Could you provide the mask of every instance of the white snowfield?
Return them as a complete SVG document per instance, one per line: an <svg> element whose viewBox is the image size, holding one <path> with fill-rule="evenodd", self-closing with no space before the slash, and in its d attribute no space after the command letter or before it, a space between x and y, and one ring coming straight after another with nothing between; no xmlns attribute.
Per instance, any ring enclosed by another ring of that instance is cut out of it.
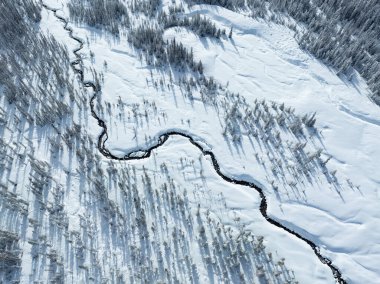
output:
<svg viewBox="0 0 380 284"><path fill-rule="evenodd" d="M234 144L222 135L225 123L223 113L218 113L218 109L203 103L200 92L193 93L193 99L189 99L177 83L171 83L167 72L147 66L123 36L117 41L108 34L82 26L74 26L74 34L90 41L83 51L87 79L92 80L91 68L104 73L101 98L97 103L97 109L108 126L108 139L105 145L113 154L122 156L136 149L143 149L155 143L159 135L169 130L175 130L190 134L212 151L218 159L222 172L229 176L254 182L264 187L270 216L314 242L342 273L348 283L378 283L380 278L380 165L379 137L380 131L380 108L368 100L366 84L355 74L350 80L337 77L333 71L299 48L290 30L285 27L259 21L219 7L202 5L193 7L185 12L190 15L199 13L208 17L228 31L233 26L233 39L224 38L217 40L202 38L183 28L171 28L164 33L167 39L174 38L193 50L195 57L203 62L206 76L211 76L229 90L242 96L253 107L256 99L276 102L295 109L295 113L301 115L316 112L318 136L310 136L305 149L311 152L321 147L324 159L331 158L326 165L331 172L336 171L337 183L332 183L318 170L309 180L301 176L298 180L287 174L284 179L277 179L271 169L278 161L269 157L276 156L256 141L251 141L248 134L244 134L240 144ZM206 161L204 185L214 194L223 193L230 211L217 215L225 224L232 223L236 213L254 234L265 236L267 249L285 257L287 266L295 271L296 278L302 283L334 283L330 269L321 263L305 243L267 223L259 213L259 196L255 191L223 182L213 171L211 163ZM197 160L201 153L184 138L172 138L162 147L155 151L160 161L173 166L173 173L179 156ZM52 14L44 13L43 24L46 29L71 48L75 45ZM285 149L290 143L296 143L297 138L286 132L282 137ZM45 3L62 9L61 15L68 17L68 13L60 1L50 0ZM89 129L95 137L101 131L94 119L90 118ZM187 171L178 170L178 181L185 188ZM137 163L149 165L154 169L154 158ZM90 49L94 54L94 61L89 56ZM180 75L174 72L173 81Z"/></svg>

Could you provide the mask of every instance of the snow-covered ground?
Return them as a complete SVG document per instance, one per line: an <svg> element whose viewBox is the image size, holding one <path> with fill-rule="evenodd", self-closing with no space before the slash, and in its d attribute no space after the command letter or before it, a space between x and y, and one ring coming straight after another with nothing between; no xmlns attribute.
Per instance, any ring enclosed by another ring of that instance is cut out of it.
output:
<svg viewBox="0 0 380 284"><path fill-rule="evenodd" d="M309 239L320 247L322 254L330 258L349 283L376 283L380 276L380 191L378 137L380 126L380 109L368 100L366 84L356 75L350 81L337 77L334 72L306 53L299 49L291 31L285 27L258 21L222 8L211 6L194 6L185 12L190 15L199 13L212 19L218 26L233 30L232 39L224 38L220 40L201 38L183 28L172 28L165 31L165 39L174 38L193 50L195 57L203 62L206 76L212 76L229 91L240 94L246 107L265 109L264 103L272 110L271 101L294 108L296 116L317 112L317 134L304 129L305 136L301 138L275 125L273 131L278 131L282 141L281 155L274 149L265 145L264 137L255 138L242 127L242 141L236 142L222 135L226 124L225 111L230 109L234 99L224 97L223 91L213 103L205 103L199 90L190 95L176 81L181 73L173 72L173 84L167 72L147 66L123 36L117 41L105 32L81 26L74 26L74 34L88 41L83 50L86 78L92 80L91 68L104 75L101 97L96 106L108 127L108 139L105 145L114 154L119 156L155 143L158 135L171 129L190 134L209 148L216 156L224 174L263 185L268 201L270 216ZM247 230L265 237L265 246L279 258L285 257L287 267L295 272L296 279L301 283L333 283L333 278L328 267L322 264L306 244L266 222L259 213L259 195L252 190L226 183L217 176L212 167L186 139L172 138L149 159L136 162L125 162L117 165L118 170L133 165L142 175L143 167L157 177L157 188L165 177L156 165L167 164L172 177L181 189L186 188L193 194L193 215L198 202L206 212L208 208L217 220L238 230L240 226L233 221L238 217ZM317 167L311 171L311 176L301 173L293 174L293 166L297 171L292 149L296 143L305 143L306 156L321 149L324 161L330 157L327 174ZM80 230L80 215L85 213L85 208L74 191L79 188L79 177L73 179L67 205L72 230ZM44 11L41 26L72 49L76 46L51 12ZM86 122L80 119L94 138L101 130L90 116ZM48 0L46 4L63 9L61 14L68 18L68 12L60 0ZM203 164L202 173L197 173L201 166L182 166L184 160ZM207 283L207 269L202 267L200 283ZM221 193L227 205L218 204L214 198ZM111 199L122 204L116 193L110 190ZM328 179L336 169L336 180ZM194 253L196 262L201 262L201 256ZM192 250L199 250L194 240ZM56 178L66 182L66 176ZM75 167L69 161L62 161ZM214 200L208 204L207 198ZM94 53L93 59L88 55Z"/></svg>
<svg viewBox="0 0 380 284"><path fill-rule="evenodd" d="M380 153L378 149L378 140L380 128L380 109L368 100L366 86L359 78L355 78L350 82L340 79L324 65L299 49L290 31L282 27L257 22L220 8L208 7L194 7L199 11L227 27L233 25L235 32L232 41L221 44L208 41L202 43L192 33L168 31L168 36L174 35L187 45L194 48L194 52L205 64L205 73L213 76L220 82L229 82L229 88L245 97L250 102L257 98L282 102L295 108L297 113L317 112L317 126L321 131L321 140L319 146L332 157L329 167L336 170L340 180L339 187L340 194L329 184L323 181L305 185L305 197L303 201L281 194L279 200L265 181L265 172L256 166L248 145L245 156L239 157L216 147L214 151L221 161L227 161L226 171L237 175L243 172L240 166L245 165L245 172L266 185L270 199L270 210L273 216L284 221L301 232L305 230L334 262L351 283L374 283L379 279L380 249L380 231L377 229L380 223L380 184L379 173ZM278 188L285 188L280 183Z"/></svg>

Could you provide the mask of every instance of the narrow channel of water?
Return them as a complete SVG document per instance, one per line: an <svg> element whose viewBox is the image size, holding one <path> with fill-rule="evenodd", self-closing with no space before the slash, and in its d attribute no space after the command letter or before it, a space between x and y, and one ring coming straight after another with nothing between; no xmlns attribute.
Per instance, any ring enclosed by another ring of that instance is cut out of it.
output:
<svg viewBox="0 0 380 284"><path fill-rule="evenodd" d="M98 125L102 128L102 133L99 135L98 140L97 147L101 154L109 159L125 161L149 158L153 150L161 146L167 141L170 136L179 136L187 138L191 144L198 148L204 155L210 157L215 171L222 179L230 183L241 185L256 190L259 194L261 199L260 206L260 211L262 215L268 222L277 227L282 229L308 244L313 250L315 254L321 262L330 268L337 283L346 284L346 280L344 280L340 271L337 267L333 265L331 260L321 255L319 247L315 245L312 241L304 237L298 233L290 229L268 216L267 211L267 201L263 189L251 182L235 179L228 176L221 172L218 160L216 158L213 152L206 150L189 135L181 132L173 131L168 132L159 136L156 144L148 149L144 149L130 153L123 157L118 157L114 155L104 146L107 139L107 126L103 120L95 113L94 101L101 90L101 87L93 82L84 80L82 65L82 58L78 53L83 47L83 40L73 35L73 29L68 26L68 21L57 14L57 9L51 8L44 4L43 7L53 12L58 19L64 23L64 28L69 34L70 38L71 38L79 43L79 47L73 51L77 59L70 63L75 73L79 74L81 83L86 87L93 89L93 95L90 101L91 115L98 121ZM133 154L138 153L138 155Z"/></svg>

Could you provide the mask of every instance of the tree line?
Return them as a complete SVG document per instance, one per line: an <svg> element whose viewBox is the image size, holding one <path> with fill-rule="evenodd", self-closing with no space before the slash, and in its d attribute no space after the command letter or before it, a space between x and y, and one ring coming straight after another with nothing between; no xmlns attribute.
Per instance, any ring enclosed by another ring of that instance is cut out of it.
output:
<svg viewBox="0 0 380 284"><path fill-rule="evenodd" d="M334 68L338 75L342 75L351 80L354 69L364 78L372 91L371 97L376 104L380 105L380 37L380 3L376 0L361 1L351 0L318 0L314 1L292 0L269 0L265 1L257 0L186 0L188 4L208 4L221 6L236 11L248 9L253 17L263 18L287 25L296 31L296 37L300 46L328 65ZM293 18L306 29L296 29L284 19L284 15Z"/></svg>
<svg viewBox="0 0 380 284"><path fill-rule="evenodd" d="M90 1L86 0L72 0L68 4L69 11L71 20L77 23L84 23L92 27L103 28L110 32L114 35L119 36L119 26L129 26L129 18L126 6L119 0L94 0Z"/></svg>

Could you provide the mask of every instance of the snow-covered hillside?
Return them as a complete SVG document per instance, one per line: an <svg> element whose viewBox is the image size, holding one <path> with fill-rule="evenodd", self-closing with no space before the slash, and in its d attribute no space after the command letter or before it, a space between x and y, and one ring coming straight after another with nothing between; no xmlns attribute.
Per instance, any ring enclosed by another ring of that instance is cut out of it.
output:
<svg viewBox="0 0 380 284"><path fill-rule="evenodd" d="M54 109L71 109L57 113L48 123L37 124L18 108L24 101L13 103L1 96L1 106L9 119L0 126L2 154L0 210L0 239L5 245L4 252L13 251L12 265L4 261L0 281L79 283L294 283L331 283L339 279L305 240L317 246L317 251L332 262L347 283L376 283L380 277L380 193L378 135L380 128L380 108L370 101L367 85L356 72L350 79L341 76L298 47L293 31L287 27L251 17L247 11L236 12L214 5L188 5L188 1L157 1L157 12L141 11L143 1L126 1L122 25L116 27L111 23L108 30L101 26L91 27L82 22L73 23L67 4L79 3L73 0L45 0L38 32L53 37L68 50L68 55L78 72L70 68L68 59L62 59L66 67L64 80L57 79L49 86L42 87L38 80L29 80L29 84L56 94ZM169 57L168 65L159 60L160 50L139 49L131 35L138 26L149 36L146 25L159 35L154 41L184 53L188 60ZM209 33L205 36L178 19L194 19L200 14L205 27L211 23L224 34ZM266 197L268 217L295 233L288 232L264 219L261 194L253 188L224 180L221 174L231 180L254 183ZM158 11L175 14L178 25L163 27ZM46 113L41 95L30 109ZM171 136L164 144L159 141L167 133L184 134ZM144 156L153 147L150 157L133 160L127 158ZM84 40L83 48L76 52L79 43L73 37ZM216 170L212 157L216 158L221 175ZM201 149L212 152L213 156L202 154ZM63 19L73 31L71 36ZM73 50L82 57L79 61Z"/></svg>

